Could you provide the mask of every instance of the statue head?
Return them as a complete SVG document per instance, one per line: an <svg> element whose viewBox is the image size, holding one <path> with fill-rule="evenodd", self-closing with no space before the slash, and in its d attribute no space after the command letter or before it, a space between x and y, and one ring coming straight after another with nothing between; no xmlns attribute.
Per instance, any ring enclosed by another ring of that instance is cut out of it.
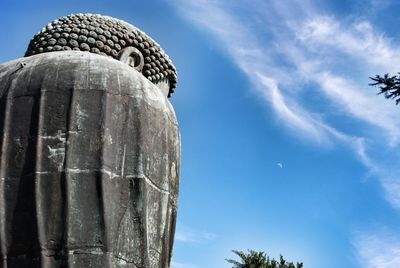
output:
<svg viewBox="0 0 400 268"><path fill-rule="evenodd" d="M177 81L177 75L175 67L167 55L158 44L143 32L127 22L107 16L95 14L77 14L63 17L50 23L34 36L30 42L27 50L24 56L30 56L42 53L71 50L86 51L113 58L123 62L140 72L150 81L158 86L170 96L174 91Z"/></svg>

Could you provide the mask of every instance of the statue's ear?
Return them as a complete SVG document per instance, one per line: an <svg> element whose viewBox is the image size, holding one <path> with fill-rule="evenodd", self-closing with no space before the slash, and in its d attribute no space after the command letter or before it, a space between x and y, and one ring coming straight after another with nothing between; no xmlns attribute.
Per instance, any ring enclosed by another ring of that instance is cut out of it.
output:
<svg viewBox="0 0 400 268"><path fill-rule="evenodd" d="M137 48L129 46L130 47L126 47L119 52L118 57L119 61L123 62L127 64L135 69L140 72L142 71L144 64L144 59L142 54Z"/></svg>

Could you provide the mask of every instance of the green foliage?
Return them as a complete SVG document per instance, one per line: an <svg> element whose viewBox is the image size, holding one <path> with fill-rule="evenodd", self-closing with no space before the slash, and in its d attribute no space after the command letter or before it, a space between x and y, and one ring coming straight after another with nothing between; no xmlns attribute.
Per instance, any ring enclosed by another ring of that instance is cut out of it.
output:
<svg viewBox="0 0 400 268"><path fill-rule="evenodd" d="M389 74L385 74L384 76L380 76L378 75L377 74L375 78L370 77L370 79L374 81L374 82L368 85L375 86L379 85L380 91L378 94L384 94L385 97L389 99L393 99L396 101L396 105L400 103L400 76L394 75L396 76L389 76Z"/></svg>
<svg viewBox="0 0 400 268"><path fill-rule="evenodd" d="M302 268L304 263L298 263L295 265L291 262L287 262L281 255L279 261L274 260L269 258L264 252L259 252L252 250L248 250L249 253L245 253L241 251L231 250L240 258L240 262L232 259L226 259L226 261L234 265L233 268Z"/></svg>

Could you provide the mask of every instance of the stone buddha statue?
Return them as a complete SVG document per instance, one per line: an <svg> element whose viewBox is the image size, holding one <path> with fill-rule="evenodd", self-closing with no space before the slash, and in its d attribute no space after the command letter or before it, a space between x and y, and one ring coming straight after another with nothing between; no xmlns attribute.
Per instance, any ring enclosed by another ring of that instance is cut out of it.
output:
<svg viewBox="0 0 400 268"><path fill-rule="evenodd" d="M160 46L143 32L124 21L106 16L87 14L77 14L64 17L50 23L32 38L24 57L0 65L0 225L1 267L105 267L166 268L170 266L176 218L180 165L180 135L175 113L168 99L175 90L177 79L175 67Z"/></svg>

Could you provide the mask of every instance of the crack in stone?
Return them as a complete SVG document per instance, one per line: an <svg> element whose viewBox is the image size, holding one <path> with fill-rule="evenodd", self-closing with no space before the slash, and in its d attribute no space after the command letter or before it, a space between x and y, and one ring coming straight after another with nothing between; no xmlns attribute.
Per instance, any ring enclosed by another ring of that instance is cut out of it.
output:
<svg viewBox="0 0 400 268"><path fill-rule="evenodd" d="M151 186L156 190L160 192L165 193L169 195L170 194L168 190L163 189L156 185L153 181L143 174L139 174L141 175L127 175L126 178L131 179L143 179Z"/></svg>
<svg viewBox="0 0 400 268"><path fill-rule="evenodd" d="M127 263L132 264L136 267L139 268L139 267L134 261L130 261L120 256L116 255L114 255L115 258L123 261Z"/></svg>

